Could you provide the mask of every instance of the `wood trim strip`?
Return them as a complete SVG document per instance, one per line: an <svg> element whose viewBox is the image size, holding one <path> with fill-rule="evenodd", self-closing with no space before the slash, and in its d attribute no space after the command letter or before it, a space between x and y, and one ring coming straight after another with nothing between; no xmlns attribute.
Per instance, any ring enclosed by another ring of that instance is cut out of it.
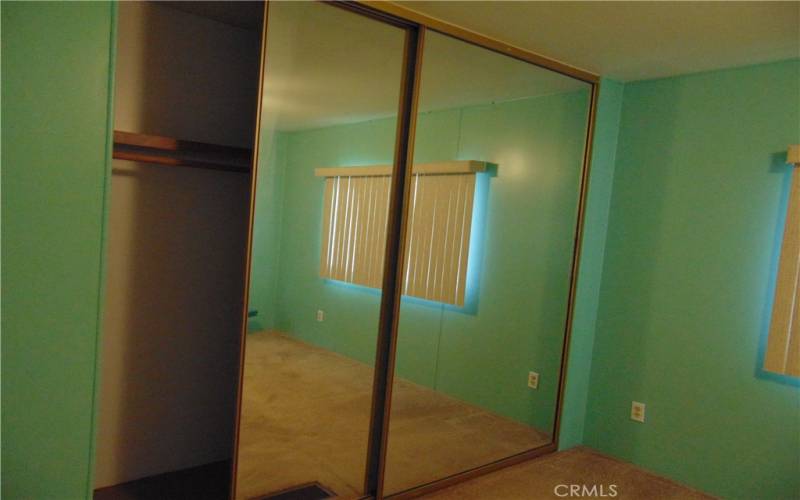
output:
<svg viewBox="0 0 800 500"><path fill-rule="evenodd" d="M190 160L144 153L114 150L113 155L113 159L125 160L148 163L167 166L197 168L244 173L250 173L250 168L231 164L192 159Z"/></svg>
<svg viewBox="0 0 800 500"><path fill-rule="evenodd" d="M162 136L152 135L114 130L114 141L115 145L134 146L165 151L170 151L192 153L206 153L225 154L234 157L240 157L245 160L249 159L252 151L246 148L185 140Z"/></svg>
<svg viewBox="0 0 800 500"><path fill-rule="evenodd" d="M251 169L249 164L252 154L251 149L184 140L168 137L120 131L114 131L113 159L117 159L142 162L168 166L191 167L244 173L248 173Z"/></svg>
<svg viewBox="0 0 800 500"><path fill-rule="evenodd" d="M464 174L484 172L488 169L488 162L470 160L464 161L454 161L438 162L417 164L412 167L412 174L418 175L441 174ZM388 176L392 175L392 166L388 165L369 165L371 166L351 167L324 167L315 169L315 176L320 177L335 177Z"/></svg>

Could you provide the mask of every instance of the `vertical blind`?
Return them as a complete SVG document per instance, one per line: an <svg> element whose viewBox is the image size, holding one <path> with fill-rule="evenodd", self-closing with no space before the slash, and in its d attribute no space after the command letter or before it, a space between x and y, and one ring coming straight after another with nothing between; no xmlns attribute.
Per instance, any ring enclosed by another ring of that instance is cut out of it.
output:
<svg viewBox="0 0 800 500"><path fill-rule="evenodd" d="M442 164L425 164L414 167L410 193L405 258L403 265L403 294L411 296L460 306L464 306L475 187L475 173L486 168L483 162L449 162ZM390 179L390 167L317 169L317 175L325 176L320 267L320 277L376 288L381 287L386 236Z"/></svg>
<svg viewBox="0 0 800 500"><path fill-rule="evenodd" d="M780 259L769 334L764 364L765 370L785 375L800 376L800 171L800 146L792 146L789 151L789 162L796 165L792 174L792 180Z"/></svg>
<svg viewBox="0 0 800 500"><path fill-rule="evenodd" d="M339 176L327 178L325 183L321 258L320 263L320 273L321 277L377 288L381 287L390 183L389 176Z"/></svg>
<svg viewBox="0 0 800 500"><path fill-rule="evenodd" d="M409 210L404 269L403 294L435 301L463 306L466 286L466 275L469 251L475 181L475 174L456 174L434 175L414 175Z"/></svg>

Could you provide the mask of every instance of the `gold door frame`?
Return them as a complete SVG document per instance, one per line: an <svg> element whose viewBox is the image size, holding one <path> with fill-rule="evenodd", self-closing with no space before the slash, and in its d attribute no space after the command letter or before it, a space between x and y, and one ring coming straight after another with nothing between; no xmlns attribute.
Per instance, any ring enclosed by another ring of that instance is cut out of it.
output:
<svg viewBox="0 0 800 500"><path fill-rule="evenodd" d="M405 29L405 42L396 134L379 320L364 490L366 498L384 498L383 489L400 305L403 259L409 189L411 177L408 173L413 155L420 76L422 65L425 33L428 29L463 41L591 84L591 93L580 182L570 277L552 443L523 452L391 495L387 498L413 498L515 464L556 451L558 447L568 360L582 241L600 77L593 73L412 10L391 2L375 0L347 1L319 1ZM267 0L264 9L255 133L251 170L251 184L240 342L239 372L235 418L234 449L231 474L231 498L235 498L248 307L256 186L258 167L262 100L266 58L269 4Z"/></svg>

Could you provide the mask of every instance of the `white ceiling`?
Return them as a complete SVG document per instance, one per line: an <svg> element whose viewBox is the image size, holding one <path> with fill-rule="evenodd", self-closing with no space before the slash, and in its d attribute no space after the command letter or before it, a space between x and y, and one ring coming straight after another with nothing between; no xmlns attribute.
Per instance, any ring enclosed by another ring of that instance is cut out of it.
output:
<svg viewBox="0 0 800 500"><path fill-rule="evenodd" d="M800 57L800 1L778 2L676 2L672 1L636 2L584 2L562 1L520 2L490 1L400 1L404 6L601 75L624 81L647 79Z"/></svg>

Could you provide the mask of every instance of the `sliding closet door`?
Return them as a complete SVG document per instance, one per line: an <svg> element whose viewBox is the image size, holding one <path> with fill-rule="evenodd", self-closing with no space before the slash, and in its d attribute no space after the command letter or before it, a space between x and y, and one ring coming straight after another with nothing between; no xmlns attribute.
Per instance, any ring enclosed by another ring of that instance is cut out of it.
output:
<svg viewBox="0 0 800 500"><path fill-rule="evenodd" d="M425 38L405 250L403 296L401 303L384 486L384 494L394 493L552 444L569 296L591 85L435 32L429 31Z"/></svg>
<svg viewBox="0 0 800 500"><path fill-rule="evenodd" d="M313 2L273 2L269 4L252 240L248 330L246 334L236 476L236 498L252 498L300 487L323 488L340 497L353 498L363 495L373 390L373 377L393 162L406 30L335 6Z"/></svg>

